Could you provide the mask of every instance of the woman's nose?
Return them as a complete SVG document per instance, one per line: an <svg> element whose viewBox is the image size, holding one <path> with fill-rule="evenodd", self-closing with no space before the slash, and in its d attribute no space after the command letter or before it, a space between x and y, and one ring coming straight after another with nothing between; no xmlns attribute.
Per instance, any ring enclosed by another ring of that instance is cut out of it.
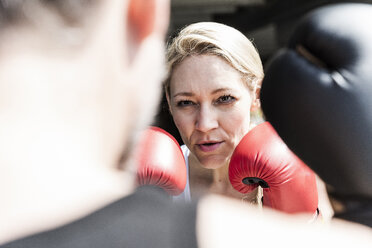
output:
<svg viewBox="0 0 372 248"><path fill-rule="evenodd" d="M197 115L196 120L195 126L197 130L203 132L207 132L218 127L218 117L217 113L210 108L206 106L201 106Z"/></svg>

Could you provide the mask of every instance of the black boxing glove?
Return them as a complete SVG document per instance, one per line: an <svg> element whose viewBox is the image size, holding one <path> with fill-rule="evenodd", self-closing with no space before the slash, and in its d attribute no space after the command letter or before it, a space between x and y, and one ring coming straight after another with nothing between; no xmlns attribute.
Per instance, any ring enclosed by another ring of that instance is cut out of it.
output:
<svg viewBox="0 0 372 248"><path fill-rule="evenodd" d="M336 217L372 226L372 4L336 4L320 8L312 12L300 22L290 39L289 45L272 58L267 67L261 90L262 109L268 121L270 121L278 133L291 149L331 187L330 195L342 204L342 210Z"/></svg>

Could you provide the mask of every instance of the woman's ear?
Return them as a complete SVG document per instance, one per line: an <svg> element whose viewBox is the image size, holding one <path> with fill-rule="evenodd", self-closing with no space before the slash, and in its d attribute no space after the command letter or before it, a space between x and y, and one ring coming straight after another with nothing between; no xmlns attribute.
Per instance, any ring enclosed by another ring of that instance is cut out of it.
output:
<svg viewBox="0 0 372 248"><path fill-rule="evenodd" d="M257 98L253 100L251 106L251 112L257 112L260 108L260 99Z"/></svg>
<svg viewBox="0 0 372 248"><path fill-rule="evenodd" d="M251 112L254 112L259 110L261 106L260 101L260 94L261 84L262 80L258 82L254 85L254 87L252 96Z"/></svg>

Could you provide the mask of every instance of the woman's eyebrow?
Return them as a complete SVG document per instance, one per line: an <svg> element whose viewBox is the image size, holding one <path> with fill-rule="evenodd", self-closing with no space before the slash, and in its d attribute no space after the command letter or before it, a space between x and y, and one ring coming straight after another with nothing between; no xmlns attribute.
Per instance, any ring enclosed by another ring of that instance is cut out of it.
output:
<svg viewBox="0 0 372 248"><path fill-rule="evenodd" d="M216 94L224 91L231 91L231 88L224 87L226 88L219 88L213 91L212 94Z"/></svg>
<svg viewBox="0 0 372 248"><path fill-rule="evenodd" d="M173 97L182 96L186 96L190 97L194 95L193 93L189 92L180 92L175 94L174 93Z"/></svg>
<svg viewBox="0 0 372 248"><path fill-rule="evenodd" d="M194 94L190 92L180 92L175 94L174 93L173 97L181 96L185 96L190 97L194 96ZM231 88L226 87L224 88L220 88L213 90L211 94L213 95L224 91L231 91Z"/></svg>

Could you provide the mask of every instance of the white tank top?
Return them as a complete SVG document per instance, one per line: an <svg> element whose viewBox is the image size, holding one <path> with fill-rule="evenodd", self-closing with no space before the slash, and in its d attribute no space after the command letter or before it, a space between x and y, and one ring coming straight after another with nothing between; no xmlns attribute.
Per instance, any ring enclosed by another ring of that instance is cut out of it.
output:
<svg viewBox="0 0 372 248"><path fill-rule="evenodd" d="M191 197L189 181L189 164L188 159L190 152L186 145L182 145L181 148L184 158L185 158L187 175L187 180L186 185L184 190L181 194L177 196L173 196L173 201L180 202L189 202L191 201Z"/></svg>

